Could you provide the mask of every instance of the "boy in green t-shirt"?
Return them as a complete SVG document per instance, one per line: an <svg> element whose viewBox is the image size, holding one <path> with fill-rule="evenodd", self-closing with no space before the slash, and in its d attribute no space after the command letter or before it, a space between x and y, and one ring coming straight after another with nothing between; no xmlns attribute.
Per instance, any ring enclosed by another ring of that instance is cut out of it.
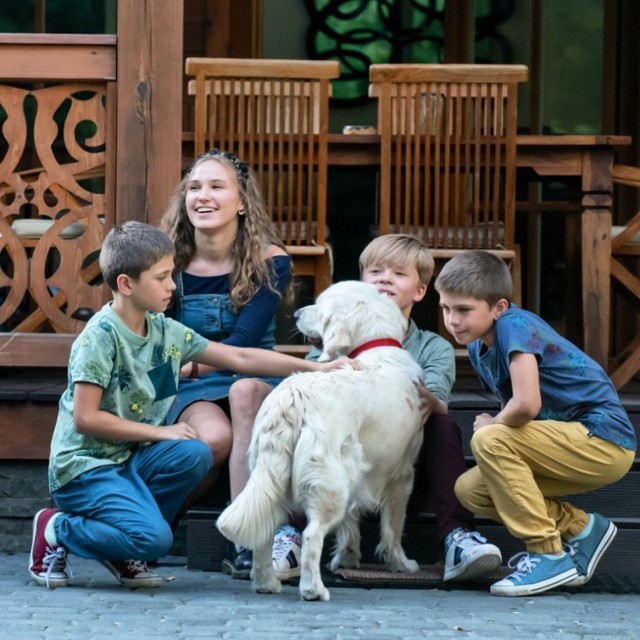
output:
<svg viewBox="0 0 640 640"><path fill-rule="evenodd" d="M96 313L73 344L68 369L68 387L61 398L50 451L49 483L56 508L42 509L34 518L29 573L36 583L52 587L68 585L66 553L100 561L125 587L157 587L162 579L148 570L145 561L167 555L173 540L171 525L185 499L212 468L210 448L198 439L194 428L183 422L162 426L176 392L181 365L191 360L247 374L285 376L295 371L328 370L345 363L320 364L262 349L239 348L208 341L185 326L164 316L176 285L172 278L174 245L159 229L133 220L110 230L99 255L102 274L113 293L113 301Z"/></svg>

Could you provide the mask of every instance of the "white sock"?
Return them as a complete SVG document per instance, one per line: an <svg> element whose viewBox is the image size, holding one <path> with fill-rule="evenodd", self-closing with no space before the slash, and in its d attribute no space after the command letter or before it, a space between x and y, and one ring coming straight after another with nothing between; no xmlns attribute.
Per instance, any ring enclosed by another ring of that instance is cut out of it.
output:
<svg viewBox="0 0 640 640"><path fill-rule="evenodd" d="M54 547L58 546L54 525L55 521L60 514L60 512L57 512L50 518L45 527L44 535L46 540L48 544Z"/></svg>

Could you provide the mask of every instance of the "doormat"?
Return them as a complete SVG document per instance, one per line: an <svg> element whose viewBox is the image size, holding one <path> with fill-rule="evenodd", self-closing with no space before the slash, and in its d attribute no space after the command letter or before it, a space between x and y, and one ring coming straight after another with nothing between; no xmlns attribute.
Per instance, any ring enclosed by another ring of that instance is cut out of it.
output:
<svg viewBox="0 0 640 640"><path fill-rule="evenodd" d="M333 572L326 568L322 568L322 578L326 587L384 588L466 590L472 589L487 590L491 584L502 579L513 571L507 567L502 566L492 573L471 582L443 582L444 563L440 562L435 564L421 565L416 573L390 572L381 564L363 564L357 569L340 568ZM596 573L589 583L580 587L561 587L554 590L570 593L591 593L602 592L615 594L630 593L640 593L640 576L601 574ZM291 583L296 585L297 581Z"/></svg>
<svg viewBox="0 0 640 640"><path fill-rule="evenodd" d="M450 589L462 586L467 589L472 588L485 588L492 583L501 579L511 572L505 567L501 567L494 572L485 576L473 582L457 583L445 583L443 579L444 563L421 565L416 573L388 571L383 564L363 564L357 569L338 568L335 573L328 570L323 572L323 579L327 585L372 588L419 588L424 589L443 588Z"/></svg>

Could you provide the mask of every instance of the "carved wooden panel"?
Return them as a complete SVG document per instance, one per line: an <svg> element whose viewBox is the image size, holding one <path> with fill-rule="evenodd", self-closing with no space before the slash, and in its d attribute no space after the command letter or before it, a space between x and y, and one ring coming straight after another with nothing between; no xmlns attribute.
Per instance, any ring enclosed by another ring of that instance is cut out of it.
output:
<svg viewBox="0 0 640 640"><path fill-rule="evenodd" d="M80 331L86 321L109 297L108 289L100 279L98 260L99 251L105 232L113 223L105 209L106 104L106 83L66 83L49 86L35 85L31 87L0 85L0 328L5 331L25 331L50 330L73 333Z"/></svg>

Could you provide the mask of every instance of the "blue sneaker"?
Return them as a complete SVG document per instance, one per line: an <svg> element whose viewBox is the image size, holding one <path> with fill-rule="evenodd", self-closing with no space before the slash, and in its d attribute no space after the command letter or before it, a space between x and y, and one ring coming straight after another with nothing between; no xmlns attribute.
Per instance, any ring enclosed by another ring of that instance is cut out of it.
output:
<svg viewBox="0 0 640 640"><path fill-rule="evenodd" d="M565 543L565 549L572 558L578 571L578 577L566 584L568 586L581 586L588 582L593 575L599 561L617 534L617 528L614 523L596 512L589 516L589 521L584 531Z"/></svg>
<svg viewBox="0 0 640 640"><path fill-rule="evenodd" d="M508 596L519 596L534 595L567 584L579 575L571 556L567 553L557 556L545 554L522 552L512 557L508 563L508 567L516 570L503 579L493 584L490 588L491 595Z"/></svg>

